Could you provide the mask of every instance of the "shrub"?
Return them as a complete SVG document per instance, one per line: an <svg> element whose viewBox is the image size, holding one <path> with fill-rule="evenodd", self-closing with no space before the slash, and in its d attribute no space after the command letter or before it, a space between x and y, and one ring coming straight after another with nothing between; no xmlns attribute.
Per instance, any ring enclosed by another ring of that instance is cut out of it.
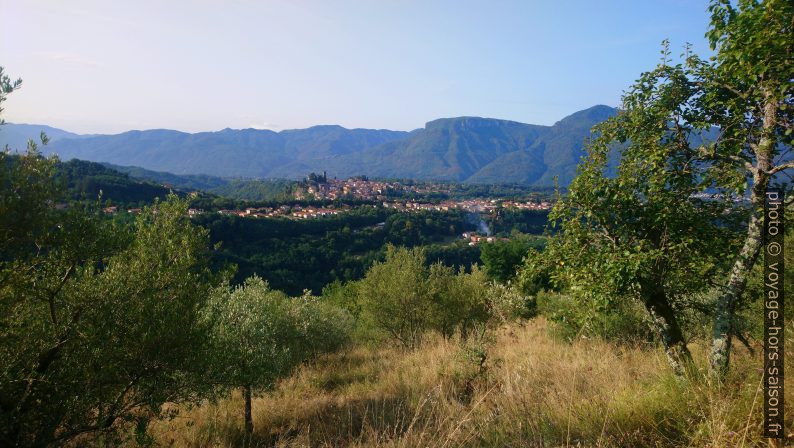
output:
<svg viewBox="0 0 794 448"><path fill-rule="evenodd" d="M404 346L410 348L417 347L426 331L435 330L448 338L459 331L464 338L475 324L486 322L491 316L489 301L489 287L484 271L474 265L468 274L462 269L456 273L454 269L437 263L428 267L425 263L425 254L422 248L405 249L388 246L385 261L377 263L368 271L362 280L349 287L356 292L357 300L350 302L350 292L339 286L330 287L326 293L335 300L346 303L349 309L361 309L360 325L372 325L381 332L396 340Z"/></svg>

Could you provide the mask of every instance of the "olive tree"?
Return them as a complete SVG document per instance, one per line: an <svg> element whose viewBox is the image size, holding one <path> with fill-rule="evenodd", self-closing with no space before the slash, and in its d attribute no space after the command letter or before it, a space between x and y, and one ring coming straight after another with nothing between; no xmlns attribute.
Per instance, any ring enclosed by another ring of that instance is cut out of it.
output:
<svg viewBox="0 0 794 448"><path fill-rule="evenodd" d="M472 266L471 272L467 273L462 267L458 272L437 262L429 267L426 289L431 293L432 309L431 322L432 328L440 332L444 337L448 338L459 332L462 338L466 338L477 323L485 323L491 316L489 289L490 285L486 277L485 271L476 265Z"/></svg>
<svg viewBox="0 0 794 448"><path fill-rule="evenodd" d="M160 414L162 403L197 399L203 392L197 372L201 370L200 349L204 343L207 328L200 323L200 313L217 279L208 271L208 233L189 224L186 201L173 197L145 209L131 228L103 215L96 203L67 203L63 185L55 179L57 159L42 157L31 142L28 152L15 155L7 151L0 154L0 446L62 445L75 438L101 434L109 444L135 419L140 423ZM0 75L3 93L0 100L16 86Z"/></svg>
<svg viewBox="0 0 794 448"><path fill-rule="evenodd" d="M356 301L361 310L362 318L371 321L374 326L407 348L416 348L427 331L435 330L448 338L458 332L465 338L475 324L487 321L491 316L489 298L489 285L484 271L473 265L469 274L462 269L457 272L452 268L438 263L427 266L424 248L399 248L388 245L385 260L374 264L367 272L364 278L355 284Z"/></svg>
<svg viewBox="0 0 794 448"><path fill-rule="evenodd" d="M267 282L257 277L250 277L244 284L232 289L222 287L213 296L211 304L206 311L205 318L212 327L211 336L212 379L215 384L226 387L241 388L244 400L244 416L246 443L250 443L250 439L253 432L252 395L258 391L272 388L278 379L286 375L301 363L319 354L337 349L347 342L352 324L352 319L348 313L307 294L293 299L282 292L270 289Z"/></svg>
<svg viewBox="0 0 794 448"><path fill-rule="evenodd" d="M428 271L425 265L425 252L422 248L407 249L388 246L385 261L375 263L367 272L356 289L364 317L372 320L375 326L406 347L413 348L420 344L423 334L432 326L433 308L431 293L427 286Z"/></svg>
<svg viewBox="0 0 794 448"><path fill-rule="evenodd" d="M60 444L82 434L98 433L110 438L120 432L126 422L158 416L163 403L197 400L202 389L196 374L202 362L198 356L207 330L198 320L213 281L206 264L207 234L189 225L186 203L173 198L148 209L140 216L131 232L76 206L53 217L45 237L36 240L36 253L3 261L0 267L0 304L2 308L0 346L0 402L4 443L34 446Z"/></svg>

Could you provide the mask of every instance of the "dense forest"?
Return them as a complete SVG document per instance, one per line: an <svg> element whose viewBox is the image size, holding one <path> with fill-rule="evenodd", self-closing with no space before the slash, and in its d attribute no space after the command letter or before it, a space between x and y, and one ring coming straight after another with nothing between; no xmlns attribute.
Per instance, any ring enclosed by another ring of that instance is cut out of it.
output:
<svg viewBox="0 0 794 448"><path fill-rule="evenodd" d="M298 221L286 219L251 219L213 215L200 216L194 222L209 229L212 242L220 243L215 260L220 263L235 263L238 267L238 280L256 274L268 280L273 288L297 295L306 288L318 294L329 282L359 279L370 265L384 256L387 244L410 247L440 243L460 238L460 233L475 227L466 220L463 212L425 212L408 215L387 209L363 206L337 216ZM431 256L454 266L466 266L478 261L476 249L465 245L459 249L436 247Z"/></svg>

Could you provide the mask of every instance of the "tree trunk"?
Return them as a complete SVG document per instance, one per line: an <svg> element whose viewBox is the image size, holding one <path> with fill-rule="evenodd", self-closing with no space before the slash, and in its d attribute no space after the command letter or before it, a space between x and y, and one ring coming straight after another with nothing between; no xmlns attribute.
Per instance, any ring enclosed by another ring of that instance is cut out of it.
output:
<svg viewBox="0 0 794 448"><path fill-rule="evenodd" d="M727 284L718 298L715 307L712 342L710 353L710 368L713 374L722 378L729 368L732 343L734 315L737 303L744 291L748 277L760 252L762 241L762 222L759 211L754 210L749 222L747 235L739 256L733 267Z"/></svg>
<svg viewBox="0 0 794 448"><path fill-rule="evenodd" d="M715 307L712 344L710 354L710 371L719 379L728 372L732 342L734 316L737 304L744 292L748 277L758 257L762 244L762 220L765 195L770 179L769 172L772 168L772 159L776 142L774 134L777 123L777 105L768 89L764 91L763 126L762 135L757 145L750 145L756 159L756 164L749 169L753 179L753 186L751 192L751 201L752 213L748 224L746 237L738 258L734 263L727 282L717 300Z"/></svg>
<svg viewBox="0 0 794 448"><path fill-rule="evenodd" d="M692 357L674 311L670 305L665 294L659 287L645 288L644 303L652 319L654 329L661 338L667 359L674 372L678 376L683 376L692 363Z"/></svg>
<svg viewBox="0 0 794 448"><path fill-rule="evenodd" d="M245 446L250 446L252 436L253 432L252 409L251 400L251 385L247 385L243 387L243 394L245 405L244 415L245 425Z"/></svg>

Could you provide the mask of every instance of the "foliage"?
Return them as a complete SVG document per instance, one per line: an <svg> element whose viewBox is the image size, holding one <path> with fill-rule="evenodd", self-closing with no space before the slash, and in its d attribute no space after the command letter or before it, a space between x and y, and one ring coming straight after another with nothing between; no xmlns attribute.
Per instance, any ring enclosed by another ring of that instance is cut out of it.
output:
<svg viewBox="0 0 794 448"><path fill-rule="evenodd" d="M207 328L200 323L199 313L218 277L208 272L207 231L193 227L186 218L187 203L173 196L146 209L130 228L103 216L96 205L86 202L60 207L67 199L66 181L60 175L62 166L56 158L45 159L38 153L38 145L31 140L26 153L13 155L8 151L0 153L0 367L0 446L32 446L61 445L78 438L99 434L112 444L127 424L160 415L165 402L195 401L204 391L198 373L202 370L203 358L197 355L203 345ZM0 72L0 103L20 82L12 83ZM77 169L94 168L91 164L71 164ZM42 133L41 143L46 146L48 139Z"/></svg>
<svg viewBox="0 0 794 448"><path fill-rule="evenodd" d="M720 135L702 156L713 167L708 174L713 182L743 192L749 185L751 213L746 225L742 246L732 259L733 265L716 300L711 351L711 370L722 376L728 370L733 336L740 332L735 313L747 306L746 284L761 249L762 208L767 187L776 184L791 193L793 184L782 182L787 178L790 182L794 164L791 153L794 136L794 57L794 5L784 0L769 0L762 2L743 0L734 5L730 2L714 0L710 5L711 25L707 33L712 48L716 53L709 62L692 55L687 59L688 77L701 89L692 97L693 108L702 114L702 121L720 129Z"/></svg>
<svg viewBox="0 0 794 448"><path fill-rule="evenodd" d="M526 294L535 295L541 291L548 290L559 290L567 287L563 278L557 278L553 276L558 266L564 265L564 260L556 260L553 256L531 248L526 254L516 274L516 284L519 290Z"/></svg>
<svg viewBox="0 0 794 448"><path fill-rule="evenodd" d="M229 179L226 183L212 188L206 191L228 198L238 200L261 201L283 201L291 199L297 184L295 181L284 180L250 179Z"/></svg>
<svg viewBox="0 0 794 448"><path fill-rule="evenodd" d="M534 317L538 314L538 310L537 301L535 297L524 294L519 289L512 286L495 282L491 282L487 291L487 300L491 317L498 322L508 322L519 319L528 319Z"/></svg>
<svg viewBox="0 0 794 448"><path fill-rule="evenodd" d="M588 145L588 156L579 167L579 173L570 186L567 196L558 201L549 219L561 221L561 232L551 240L546 255L557 263L553 276L570 286L572 295L593 312L611 312L629 300L635 300L644 305L674 367L680 370L680 362L689 357L678 316L680 310L691 306L692 297L705 292L727 271L727 261L735 253L736 227L734 220L742 216L741 210L726 200L702 200L693 196L703 191L709 165L698 160L704 129L699 110L691 107L694 86L687 78L681 65L669 66L665 48L663 61L654 71L643 74L624 97L621 113L594 128L596 136ZM620 161L615 173L609 166L610 157L619 145Z"/></svg>
<svg viewBox="0 0 794 448"><path fill-rule="evenodd" d="M433 306L432 293L429 287L429 273L424 263L425 257L422 248L408 249L399 249L389 245L386 254L386 260L374 264L359 283L357 289L363 310L367 317L373 321L377 327L401 344L410 348L416 347L425 332L431 327Z"/></svg>
<svg viewBox="0 0 794 448"><path fill-rule="evenodd" d="M516 231L527 234L542 235L548 226L548 218L549 212L546 210L511 209L499 208L490 215L487 223L491 231L495 235L509 235L511 232Z"/></svg>
<svg viewBox="0 0 794 448"><path fill-rule="evenodd" d="M477 326L490 321L495 317L509 319L532 315L532 306L528 299L513 291L489 282L484 270L473 264L469 272L448 267L439 263L427 264L424 248L419 247L411 249L388 246L385 260L374 264L360 281L329 287L325 293L337 303L342 304L359 317L359 325L379 331L408 348L416 347L428 331L435 330L447 338L459 333L464 339Z"/></svg>
<svg viewBox="0 0 794 448"><path fill-rule="evenodd" d="M708 62L686 51L681 64L672 65L666 44L661 65L643 75L624 96L621 114L596 127L596 136L566 198L558 204L550 219L562 219L562 235L551 242L549 256L560 263L554 275L571 285L574 297L587 297L599 312L634 295L645 305L674 365L675 351L686 353L685 339L681 332L680 317L695 310L706 311L714 317L711 362L713 372L724 373L728 365L732 337L741 331L734 315L748 304L744 297L746 281L759 253L761 241L761 211L765 190L794 167L790 160L792 125L792 28L794 9L790 2L771 0L765 2L745 1L713 1L709 9L713 18L707 35L716 54ZM694 198L695 194L720 192L724 200L702 201ZM730 203L732 196L743 196L749 188L749 208ZM619 150L621 161L616 171L609 170L609 162ZM703 302L710 286L717 289L713 303ZM738 236L742 225L746 236Z"/></svg>
<svg viewBox="0 0 794 448"><path fill-rule="evenodd" d="M593 302L584 302L565 292L545 291L539 291L534 297L537 308L537 313L545 317L554 324L551 328L553 334L568 342L578 339L596 338L610 341L617 344L658 343L659 337L651 330L651 323L647 312L641 304L635 301L627 300L614 303L608 311L596 309Z"/></svg>
<svg viewBox="0 0 794 448"><path fill-rule="evenodd" d="M244 389L246 428L249 434L254 426L251 417L251 392L272 388L276 380L288 374L299 364L319 354L335 350L347 342L352 324L350 316L341 309L306 294L298 298L291 298L280 292L269 289L266 282L257 277L251 277L243 285L230 290L224 287L214 294L205 317L211 326L210 340L213 371L211 375L215 383L228 387L240 387Z"/></svg>
<svg viewBox="0 0 794 448"><path fill-rule="evenodd" d="M524 235L515 232L508 241L496 240L491 243L482 245L481 250L481 258L485 269L490 279L503 283L507 283L515 278L518 269L529 252L534 249L542 248L545 243L545 239L541 238L535 238Z"/></svg>
<svg viewBox="0 0 794 448"><path fill-rule="evenodd" d="M206 329L200 324L198 314L209 293L214 278L207 270L207 233L190 225L186 217L186 203L173 197L146 210L130 231L99 215L95 208L73 204L66 212L53 208L64 192L53 187L55 160L42 159L35 152L20 156L13 164L3 163L3 198L12 200L3 204L2 222L15 216L13 210L27 210L24 232L9 232L5 223L0 278L0 326L0 406L3 410L0 422L3 444L30 445L59 444L84 433L100 433L112 438L127 421L159 415L163 403L197 399L202 388L196 374L202 363L194 348L201 346ZM29 193L22 195L8 193L23 190Z"/></svg>
<svg viewBox="0 0 794 448"><path fill-rule="evenodd" d="M333 350L344 344L349 332L350 316L340 309L309 295L292 298L282 292L270 289L266 281L252 276L241 285L231 289L221 288L213 294L205 319L212 324L211 341L217 365L216 382L230 386L250 385L258 389L267 389L272 387L277 379L289 373L295 366L317 354Z"/></svg>
<svg viewBox="0 0 794 448"><path fill-rule="evenodd" d="M360 279L372 263L383 257L386 243L413 246L441 242L457 236L459 231L468 225L461 213L424 212L413 214L401 214L392 210L367 206L363 206L334 216L299 221L287 219L256 219L221 216L209 213L195 219L196 223L209 229L213 243L221 243L219 251L215 253L215 263L219 266L229 262L238 265L237 282L255 274L267 280L273 288L298 296L306 288L318 294L324 286L336 280L347 281ZM442 249L436 247L427 253L434 259L468 267L474 258L469 250Z"/></svg>
<svg viewBox="0 0 794 448"><path fill-rule="evenodd" d="M474 264L469 273L461 269L457 274L452 268L437 263L429 266L427 287L432 294L433 308L431 312L432 319L431 326L446 337L450 337L459 331L463 339L474 329L475 325L488 321L490 317L490 312L488 299L489 285L484 271Z"/></svg>
<svg viewBox="0 0 794 448"><path fill-rule="evenodd" d="M153 171L133 166L120 166L107 163L103 163L104 166L119 172L124 173L133 178L150 182L160 185L167 185L172 188L180 190L189 191L200 190L210 192L215 188L225 186L229 181L226 179L213 176L198 174L192 174L178 175L167 172Z"/></svg>
<svg viewBox="0 0 794 448"><path fill-rule="evenodd" d="M158 185L133 179L127 175L97 163L74 159L57 165L58 177L63 179L70 195L73 199L84 199L93 200L100 196L114 204L125 206L150 204L157 198L165 199L170 192L168 188Z"/></svg>

